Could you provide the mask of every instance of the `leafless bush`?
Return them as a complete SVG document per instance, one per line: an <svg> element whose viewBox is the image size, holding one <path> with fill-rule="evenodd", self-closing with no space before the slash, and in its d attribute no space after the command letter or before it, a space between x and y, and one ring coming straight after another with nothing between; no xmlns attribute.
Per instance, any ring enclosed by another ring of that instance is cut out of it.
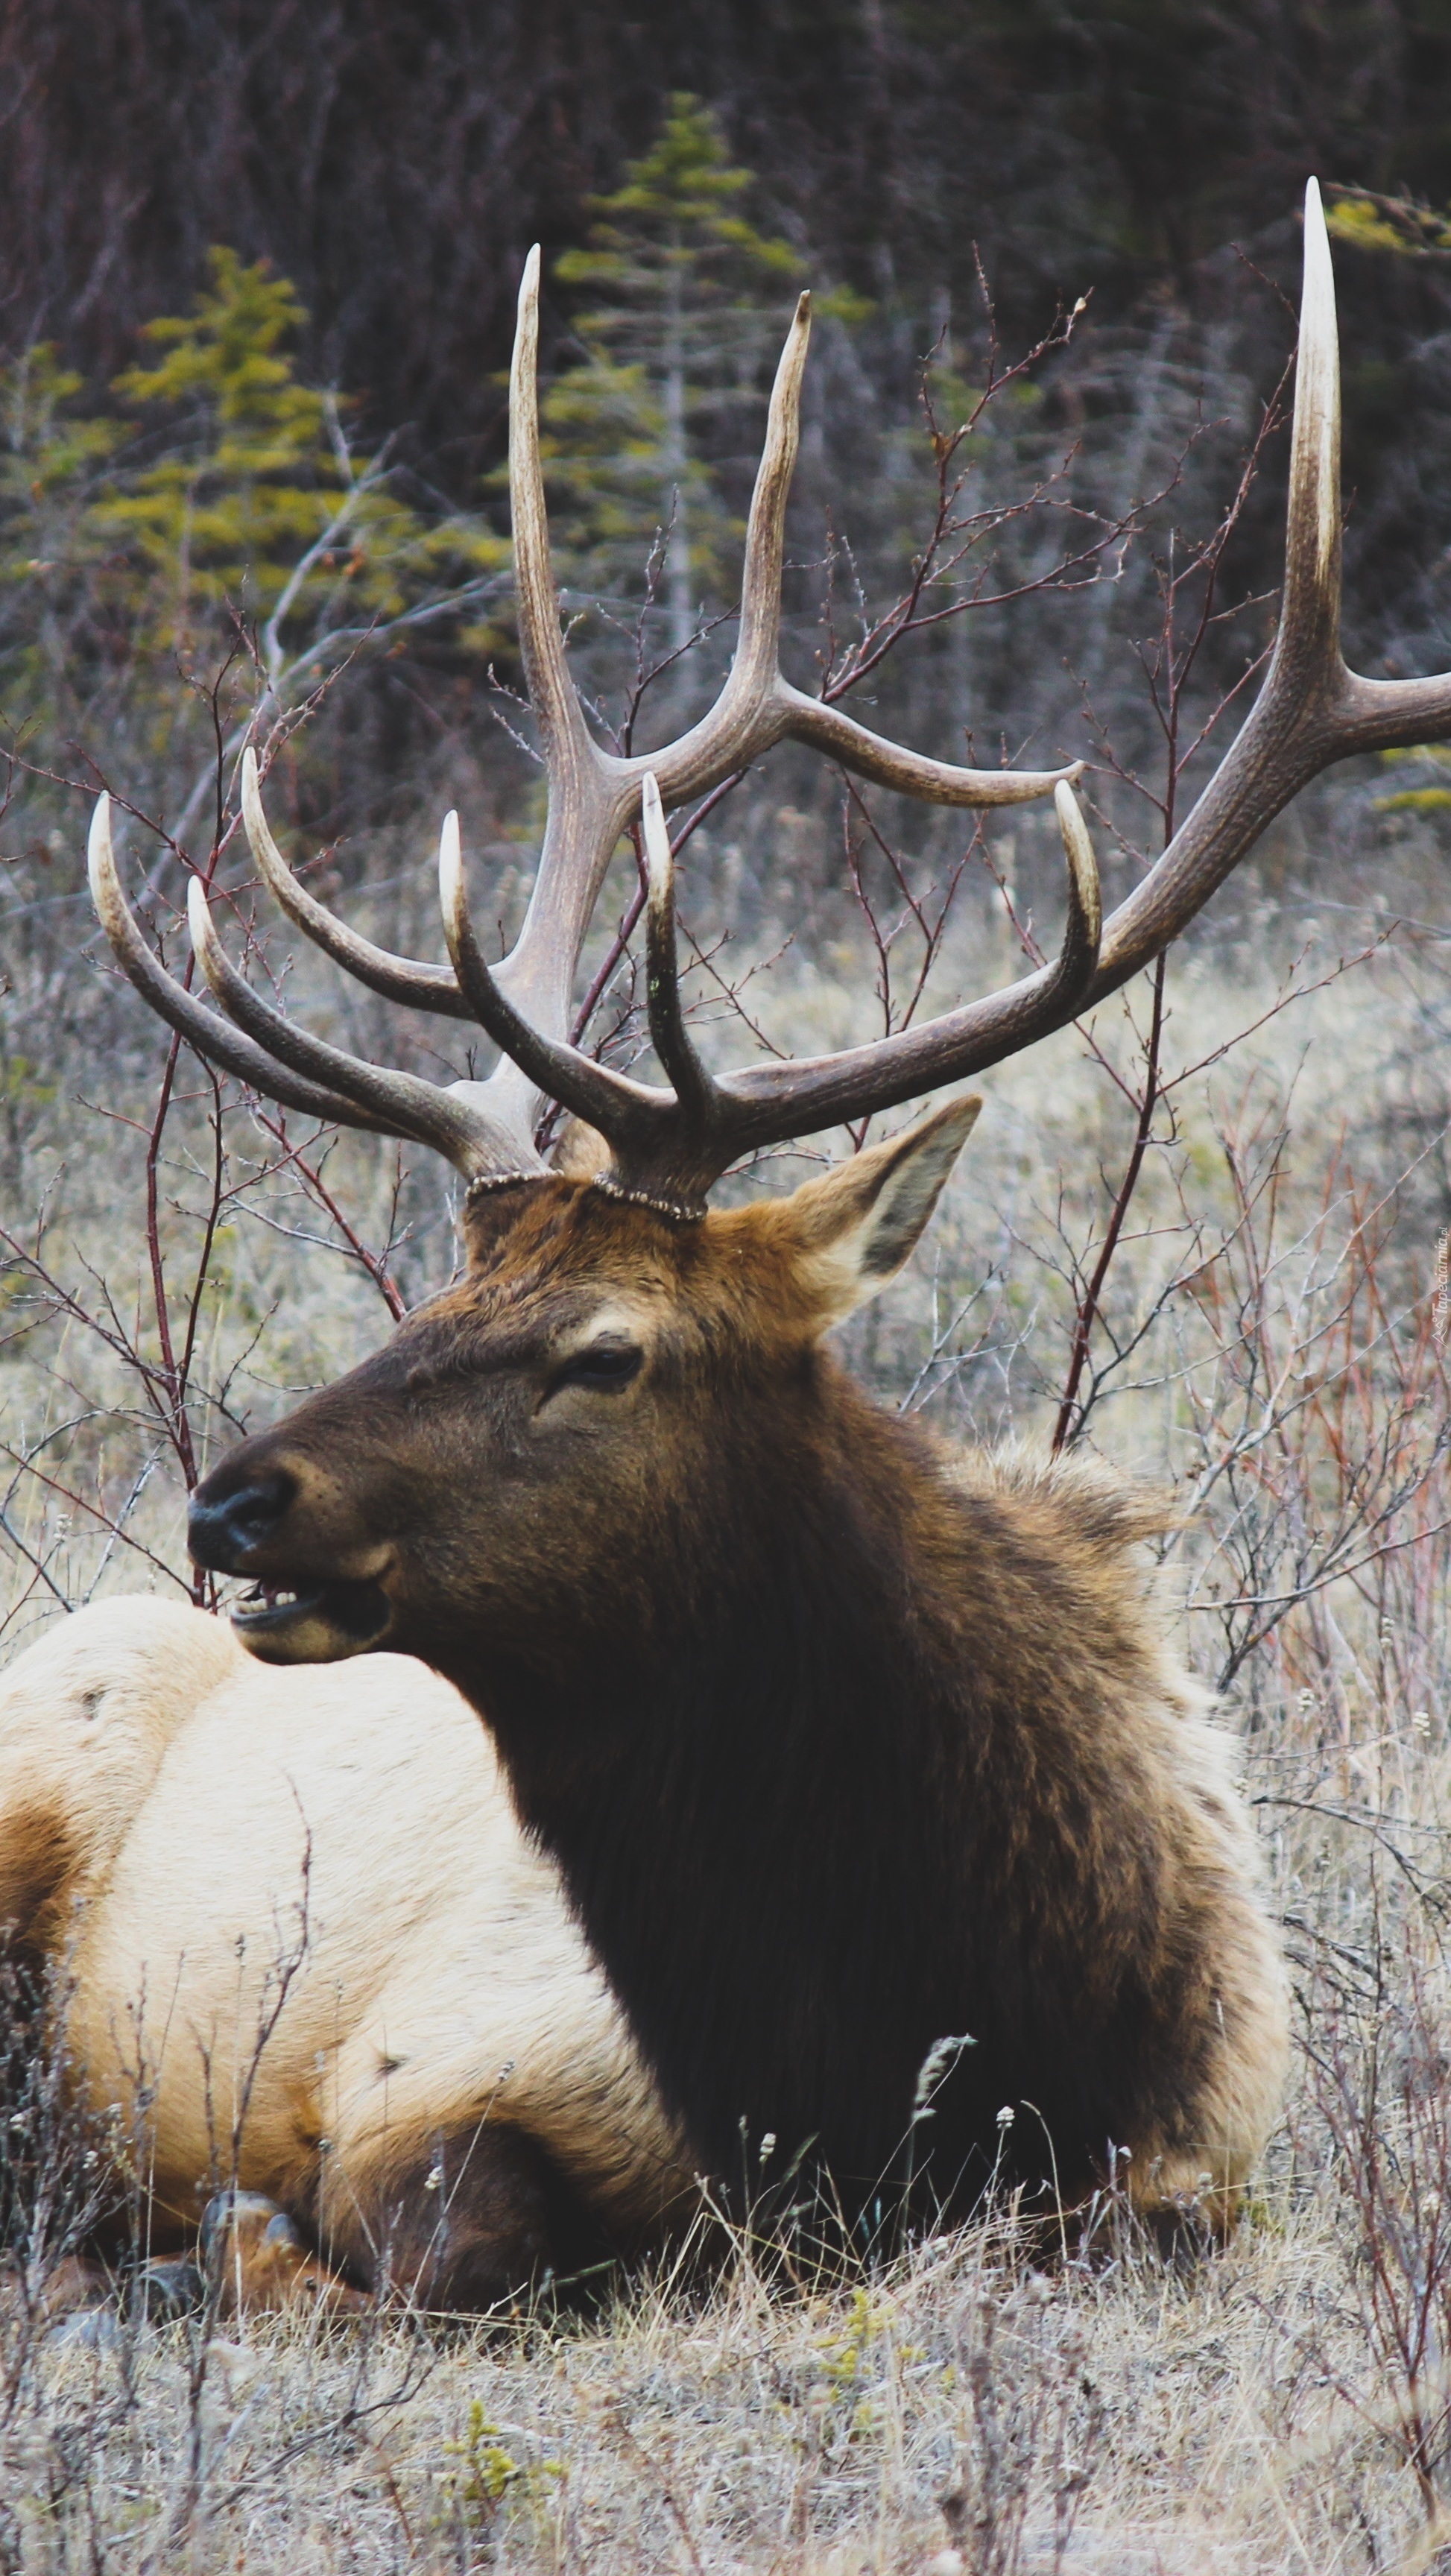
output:
<svg viewBox="0 0 1451 2576"><path fill-rule="evenodd" d="M1347 2288L1365 2345L1377 2365L1372 2391L1342 2382L1342 2393L1411 2471L1433 2526L1447 2515L1451 2461L1451 2022L1443 1957L1403 1905L1394 1906L1390 1921L1373 1909L1361 1945L1320 1945L1308 2051L1313 2101L1335 2156L1345 2205L1355 2231Z"/></svg>
<svg viewBox="0 0 1451 2576"><path fill-rule="evenodd" d="M972 2433L963 2464L940 2496L941 2508L954 2542L967 2545L966 2563L984 2576L1019 2576L1034 2505L1051 2511L1053 2576L1062 2569L1082 2502L1101 2463L1105 2409L1099 2389L1088 2371L1089 2339L1082 2322L1044 2276L1031 2270L1005 2290L987 2291L977 2300L972 2332L963 2336L960 2367L971 2397Z"/></svg>
<svg viewBox="0 0 1451 2576"><path fill-rule="evenodd" d="M103 2220L115 2216L125 2195L117 2177L117 2140L113 2123L89 2116L77 2106L64 2026L68 1979L63 1962L48 1970L29 1961L23 1952L8 1945L0 1953L0 2239L8 2316L30 2327L43 2304L49 2279L64 2262L89 2244Z"/></svg>

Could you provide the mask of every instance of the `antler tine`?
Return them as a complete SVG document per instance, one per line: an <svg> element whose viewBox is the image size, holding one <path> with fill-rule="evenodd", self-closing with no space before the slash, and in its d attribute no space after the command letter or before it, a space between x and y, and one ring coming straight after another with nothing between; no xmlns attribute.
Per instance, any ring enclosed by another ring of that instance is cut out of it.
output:
<svg viewBox="0 0 1451 2576"><path fill-rule="evenodd" d="M869 1044L816 1059L798 1059L722 1074L716 1083L717 1134L724 1152L717 1169L747 1151L874 1113L961 1079L982 1063L978 1032L981 1013L994 1005L1011 1005L1012 1039L999 1053L1016 1052L1078 1014L1096 980L1102 909L1098 873L1090 838L1071 788L1061 781L1054 798L1067 865L1069 909L1057 959L987 1003L977 1002Z"/></svg>
<svg viewBox="0 0 1451 2576"><path fill-rule="evenodd" d="M229 1018L275 1062L326 1085L367 1113L381 1131L433 1147L470 1179L518 1159L513 1138L504 1149L491 1121L479 1115L467 1100L405 1072L372 1066L305 1031L260 999L228 960L214 925L204 887L194 876L188 890L188 916L194 951L207 983Z"/></svg>
<svg viewBox="0 0 1451 2576"><path fill-rule="evenodd" d="M156 1013L208 1060L262 1095L330 1123L375 1132L391 1132L380 1120L356 1103L283 1069L249 1038L222 1021L167 972L145 940L121 888L111 840L109 795L97 798L88 837L88 874L94 906L121 969Z"/></svg>
<svg viewBox="0 0 1451 2576"><path fill-rule="evenodd" d="M530 697L538 721L549 793L545 834L526 917L512 952L487 978L489 992L512 1003L515 1018L550 1043L566 1040L576 965L610 858L637 805L634 767L602 752L589 733L567 665L552 565L538 432L537 367L540 254L536 245L524 264L511 369L509 463L520 645ZM515 1123L533 1125L542 1087L506 1056L493 1077L493 1087Z"/></svg>
<svg viewBox="0 0 1451 2576"><path fill-rule="evenodd" d="M805 291L799 297L773 381L765 435L750 506L744 552L738 641L727 681L708 717L671 749L678 764L687 765L704 753L713 760L736 743L749 758L747 745L762 716L774 704L780 683L779 653L786 510L799 449L801 395L811 329L811 296ZM675 802L674 781L668 779L664 793ZM656 768L665 767L668 755L655 756ZM680 794L701 792L690 784Z"/></svg>
<svg viewBox="0 0 1451 2576"><path fill-rule="evenodd" d="M653 773L646 773L642 794L642 827L647 876L646 942L647 1005L652 1044L672 1087L684 1121L702 1130L712 1124L719 1094L698 1055L686 1027L680 1001L676 934L674 858L658 783Z"/></svg>
<svg viewBox="0 0 1451 2576"><path fill-rule="evenodd" d="M380 948L342 923L297 880L274 840L263 809L256 753L249 745L242 761L242 814L249 846L262 878L287 917L340 966L385 998L466 1020L470 1009L448 969L403 958Z"/></svg>
<svg viewBox="0 0 1451 2576"><path fill-rule="evenodd" d="M537 373L540 249L536 244L526 258L520 285L510 383L509 471L520 645L530 699L543 736L546 764L553 784L556 769L581 760L587 767L595 750L567 667L551 553L538 432Z"/></svg>
<svg viewBox="0 0 1451 2576"><path fill-rule="evenodd" d="M1215 776L1148 876L1109 920L1094 1000L1117 988L1180 932L1273 819L1308 780L1340 758L1444 737L1451 729L1451 674L1419 680L1375 681L1348 671L1340 651L1340 387L1333 273L1318 184L1312 178L1305 191L1304 276L1287 517L1285 573L1280 625L1261 696Z"/></svg>
<svg viewBox="0 0 1451 2576"><path fill-rule="evenodd" d="M1333 268L1318 184L1312 177L1307 183L1304 214L1302 298L1292 429L1284 572L1276 658L1299 652L1327 665L1338 660L1341 592L1341 407L1338 332Z"/></svg>
<svg viewBox="0 0 1451 2576"><path fill-rule="evenodd" d="M1068 914L1059 957L1053 971L1059 988L1054 996L1055 1006L1080 999L1097 972L1102 930L1101 884L1093 845L1075 794L1065 782L1055 790L1054 805L1068 869Z"/></svg>

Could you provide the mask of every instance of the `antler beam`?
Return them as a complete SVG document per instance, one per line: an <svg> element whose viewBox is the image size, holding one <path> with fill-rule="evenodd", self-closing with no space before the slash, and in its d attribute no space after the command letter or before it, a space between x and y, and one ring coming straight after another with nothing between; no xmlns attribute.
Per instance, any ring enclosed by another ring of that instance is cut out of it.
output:
<svg viewBox="0 0 1451 2576"><path fill-rule="evenodd" d="M660 753L621 760L594 743L568 672L551 563L536 418L538 253L525 266L511 383L510 466L521 646L549 784L548 820L533 895L514 951L491 968L470 922L456 816L444 823L439 881L452 971L395 956L347 929L292 876L265 823L253 755L243 761L243 817L260 872L288 916L336 961L386 997L480 1023L502 1052L488 1081L441 1087L366 1064L312 1037L255 995L225 958L200 887L191 889L195 953L227 1019L219 1019L164 971L124 903L111 854L106 799L99 802L90 842L94 899L120 963L154 1007L212 1060L273 1097L333 1120L431 1143L471 1177L527 1177L545 1169L531 1139L540 1103L556 1100L600 1132L612 1148L616 1183L698 1207L715 1178L745 1152L898 1104L1002 1061L1116 989L1178 934L1298 788L1337 758L1451 734L1451 679L1375 683L1349 672L1340 651L1339 387L1332 272L1317 185L1306 197L1304 294L1292 447L1284 590L1278 635L1260 697L1214 779L1146 878L1102 929L1094 854L1069 784L1080 768L1021 773L960 769L891 744L789 685L778 666L785 509L796 452L810 303L802 296L778 367L747 533L738 645L725 687L705 718ZM681 1011L675 948L673 865L664 811L709 790L788 736L814 747L864 777L933 803L983 808L1054 794L1069 872L1067 921L1059 958L1013 986L861 1048L711 1076L694 1049ZM672 1088L646 1086L589 1059L567 1041L574 974L604 874L620 834L642 815L647 872L647 986L651 1041Z"/></svg>
<svg viewBox="0 0 1451 2576"><path fill-rule="evenodd" d="M1312 778L1341 758L1443 738L1451 732L1451 676L1380 682L1350 672L1341 653L1340 381L1333 273L1318 184L1312 178L1306 191L1303 288L1280 625L1261 693L1225 760L1153 868L1105 924L1097 972L1070 1009L1065 992L1052 997L1041 973L878 1045L784 1067L763 1066L731 1078L730 1088L747 1101L781 1096L786 1078L802 1134L871 1106L883 1108L989 1068L1117 990L1181 933L1273 820Z"/></svg>

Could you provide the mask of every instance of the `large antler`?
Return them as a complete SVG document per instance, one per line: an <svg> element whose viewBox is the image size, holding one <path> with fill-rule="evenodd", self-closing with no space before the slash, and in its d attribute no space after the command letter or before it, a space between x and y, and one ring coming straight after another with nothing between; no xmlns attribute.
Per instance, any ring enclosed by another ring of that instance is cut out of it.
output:
<svg viewBox="0 0 1451 2576"><path fill-rule="evenodd" d="M1065 772L975 772L935 762L886 742L790 686L778 665L783 534L808 327L803 296L778 370L748 530L739 640L730 676L711 713L673 745L647 758L614 759L592 741L566 666L549 555L534 398L538 261L525 271L511 390L511 475L521 639L549 779L549 814L535 889L517 946L496 969L485 961L470 920L455 817L445 821L439 882L453 972L393 957L346 929L297 882L270 839L248 754L243 812L258 865L288 915L339 962L387 997L477 1020L503 1051L489 1082L440 1088L364 1065L311 1038L260 1001L228 964L194 885L193 936L206 979L236 1027L227 1027L164 974L126 909L111 860L104 798L92 829L92 868L98 906L122 964L150 1001L204 1052L259 1089L324 1116L428 1141L477 1178L543 1170L531 1133L540 1100L557 1100L598 1130L611 1146L614 1184L692 1213L719 1174L746 1152L892 1106L1004 1060L1118 987L1177 935L1301 786L1337 758L1451 733L1451 678L1379 683L1352 675L1340 655L1339 384L1332 272L1317 184L1306 193L1304 285L1280 627L1261 695L1220 769L1155 866L1100 931L1097 869ZM858 774L931 802L995 806L1054 792L1068 863L1068 920L1058 960L1010 987L861 1048L712 1075L694 1050L680 1006L675 949L673 865L664 809L708 791L788 735L811 744ZM641 813L648 870L647 989L651 1040L671 1088L649 1087L593 1062L567 1041L573 974L603 876L618 836Z"/></svg>
<svg viewBox="0 0 1451 2576"><path fill-rule="evenodd" d="M678 1118L716 1134L713 1096L680 1027L672 942L667 963L659 924L671 901L656 894L651 903L652 1020L663 1065L685 1089L662 1094L598 1066L567 1044L574 974L603 878L621 833L638 818L647 776L670 808L705 794L788 736L812 745L863 777L931 802L971 808L1014 804L1052 792L1081 767L1049 772L980 771L939 762L888 742L789 684L778 665L785 508L798 445L800 391L809 334L809 297L801 296L776 375L747 533L738 642L728 680L708 715L670 746L647 757L615 758L592 740L567 666L550 555L537 426L538 250L525 267L511 377L510 470L520 637L548 783L548 818L533 894L513 953L491 971L470 927L454 817L445 824L441 867L452 971L395 956L354 933L315 899L288 868L265 823L253 754L243 758L243 816L256 865L289 918L341 965L386 998L481 1023L504 1051L490 1079L441 1087L367 1065L312 1037L256 996L228 963L195 882L191 918L198 962L228 1022L184 990L157 961L125 903L112 856L107 798L99 799L89 840L92 892L119 961L146 999L206 1056L269 1096L339 1122L381 1129L434 1145L471 1178L544 1170L532 1139L541 1103L556 1099L602 1129L622 1161L702 1189L700 1153L677 1154L662 1125Z"/></svg>
<svg viewBox="0 0 1451 2576"><path fill-rule="evenodd" d="M1099 932L1096 871L1086 833L1066 783L1055 791L1070 869L1069 923L1058 962L1005 989L909 1030L821 1058L762 1064L711 1078L690 1050L675 1002L669 843L646 802L646 829L651 861L651 1037L676 1089L596 1115L631 1177L660 1189L702 1190L730 1162L755 1149L900 1103L1004 1060L1118 988L1177 936L1301 786L1337 759L1451 734L1451 676L1390 682L1368 680L1349 671L1340 652L1340 397L1333 276L1318 187L1312 179L1306 193L1303 291L1280 623L1268 671L1255 706L1214 778L1148 875Z"/></svg>
<svg viewBox="0 0 1451 2576"><path fill-rule="evenodd" d="M1104 925L1096 968L1079 984L1065 968L1074 925L1059 964L932 1021L864 1046L816 1059L754 1066L719 1081L715 1128L730 1139L732 1155L886 1108L999 1063L1117 989L1178 935L1302 786L1339 758L1444 738L1451 730L1451 676L1379 682L1351 673L1341 654L1340 385L1333 274L1318 185L1312 178L1306 190L1303 286L1280 622L1269 668L1255 705L1221 766L1152 869ZM1093 863L1085 845L1071 868L1085 878ZM1075 810L1066 789L1058 789L1060 819Z"/></svg>

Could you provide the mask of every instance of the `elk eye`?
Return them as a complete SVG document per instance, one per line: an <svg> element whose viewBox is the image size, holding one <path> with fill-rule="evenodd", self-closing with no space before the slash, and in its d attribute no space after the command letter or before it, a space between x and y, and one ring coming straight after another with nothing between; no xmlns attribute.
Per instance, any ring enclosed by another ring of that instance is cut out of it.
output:
<svg viewBox="0 0 1451 2576"><path fill-rule="evenodd" d="M555 1373L550 1390L552 1394L570 1385L607 1393L619 1392L634 1379L642 1366L644 1354L639 1345L604 1342L582 1348L563 1363Z"/></svg>

